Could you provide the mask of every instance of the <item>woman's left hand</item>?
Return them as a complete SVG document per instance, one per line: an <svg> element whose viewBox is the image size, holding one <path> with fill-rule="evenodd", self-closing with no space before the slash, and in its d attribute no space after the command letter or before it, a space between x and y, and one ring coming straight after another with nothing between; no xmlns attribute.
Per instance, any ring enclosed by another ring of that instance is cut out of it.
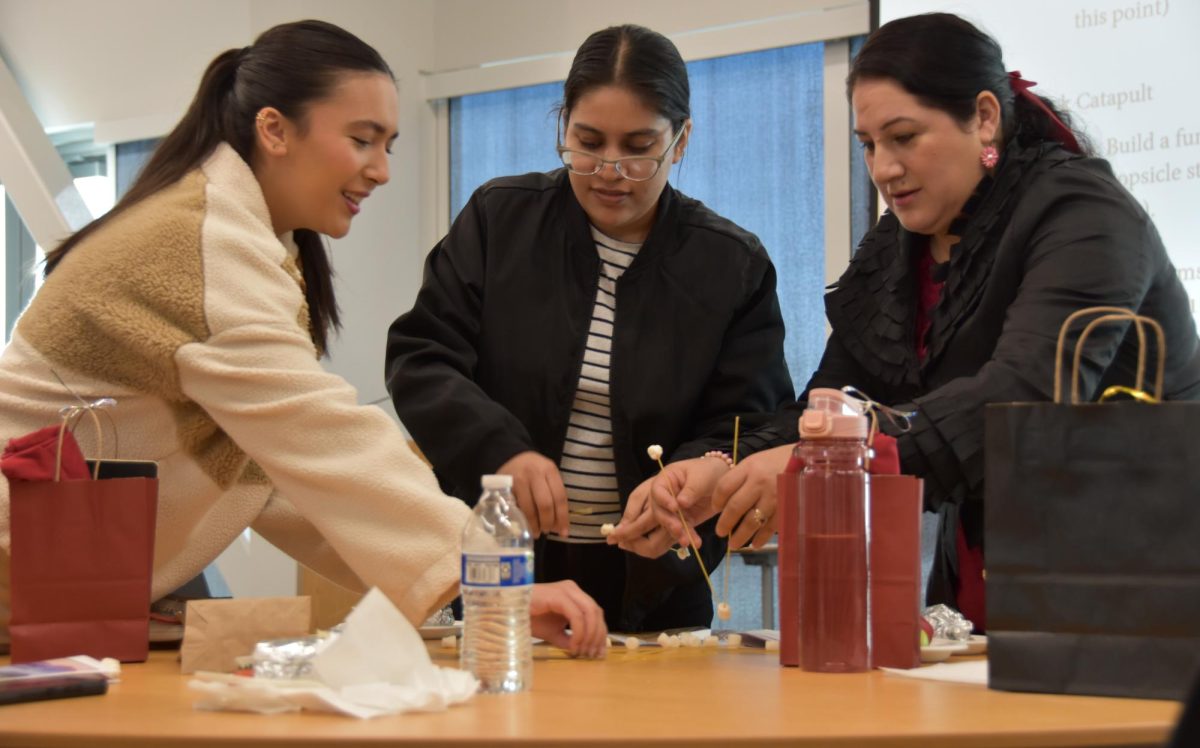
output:
<svg viewBox="0 0 1200 748"><path fill-rule="evenodd" d="M530 604L531 634L569 652L573 656L603 658L607 651L607 629L602 608L573 581L566 580L558 582L533 585Z"/></svg>

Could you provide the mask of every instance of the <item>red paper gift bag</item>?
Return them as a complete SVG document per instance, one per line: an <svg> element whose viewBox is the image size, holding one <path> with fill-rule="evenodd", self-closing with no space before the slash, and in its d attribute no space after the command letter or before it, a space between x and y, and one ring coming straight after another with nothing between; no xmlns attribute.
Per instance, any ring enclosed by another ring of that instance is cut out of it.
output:
<svg viewBox="0 0 1200 748"><path fill-rule="evenodd" d="M870 575L869 585L872 639L872 662L875 667L913 668L920 665L920 636L921 580L920 533L923 502L923 480L914 476L893 474L871 474L870 479L871 502L870 511L871 532L869 553Z"/></svg>
<svg viewBox="0 0 1200 748"><path fill-rule="evenodd" d="M93 479L22 480L9 477L11 544L10 574L11 590L11 655L14 663L83 654L131 662L148 658L150 592L157 502L157 479L153 477L105 477L106 467L119 474L154 473L155 463L102 462Z"/></svg>

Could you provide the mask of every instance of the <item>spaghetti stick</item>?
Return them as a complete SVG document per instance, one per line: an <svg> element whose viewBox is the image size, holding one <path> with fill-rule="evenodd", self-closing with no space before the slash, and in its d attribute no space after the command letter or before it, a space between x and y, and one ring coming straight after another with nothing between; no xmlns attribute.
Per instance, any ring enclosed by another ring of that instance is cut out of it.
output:
<svg viewBox="0 0 1200 748"><path fill-rule="evenodd" d="M693 554L696 558L706 582L710 589L710 593L715 597L715 590L703 561L696 546L694 538L681 509L677 507L677 511L684 528L687 533L690 547ZM665 471L665 467L661 460L662 454L662 446L655 444L651 444L647 449L647 453L650 458L656 461L661 471Z"/></svg>
<svg viewBox="0 0 1200 748"><path fill-rule="evenodd" d="M710 588L710 592L715 598L715 590L702 559L695 544L690 528L688 528L686 520L681 510L677 510L681 521L688 536L693 555L695 556L703 574L706 582Z"/></svg>
<svg viewBox="0 0 1200 748"><path fill-rule="evenodd" d="M733 443L732 462L735 467L738 460L738 448L740 425L740 416L735 416L735 427Z"/></svg>

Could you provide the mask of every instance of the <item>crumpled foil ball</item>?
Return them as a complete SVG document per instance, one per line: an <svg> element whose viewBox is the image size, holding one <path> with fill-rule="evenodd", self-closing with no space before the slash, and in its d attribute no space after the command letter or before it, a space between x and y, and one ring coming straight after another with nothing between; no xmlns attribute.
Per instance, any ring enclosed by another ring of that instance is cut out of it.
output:
<svg viewBox="0 0 1200 748"><path fill-rule="evenodd" d="M973 631L973 623L957 611L943 604L926 607L922 614L934 629L934 637L955 641L968 641Z"/></svg>

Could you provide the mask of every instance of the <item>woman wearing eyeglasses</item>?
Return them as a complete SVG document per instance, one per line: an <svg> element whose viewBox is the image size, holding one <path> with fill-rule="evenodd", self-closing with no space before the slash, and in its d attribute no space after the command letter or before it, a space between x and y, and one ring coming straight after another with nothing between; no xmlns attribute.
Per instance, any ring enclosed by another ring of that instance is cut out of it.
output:
<svg viewBox="0 0 1200 748"><path fill-rule="evenodd" d="M599 528L619 521L627 502L642 502L658 465L646 455L649 444L661 444L665 460L697 457L731 437L735 414L746 424L794 397L782 349L784 333L771 262L757 238L669 186L670 167L683 158L691 128L687 70L674 45L660 34L632 25L597 31L580 46L565 84L558 147L565 169L498 179L480 187L427 259L423 286L414 307L390 327L386 378L398 415L433 465L445 490L473 504L481 473L513 474L516 498L538 539L538 579L574 579L602 605L611 628L647 630L710 624L712 601L696 560L671 553L650 561L605 544ZM724 550L705 526L705 564L712 570ZM705 461L718 474L728 467L716 456Z"/></svg>

